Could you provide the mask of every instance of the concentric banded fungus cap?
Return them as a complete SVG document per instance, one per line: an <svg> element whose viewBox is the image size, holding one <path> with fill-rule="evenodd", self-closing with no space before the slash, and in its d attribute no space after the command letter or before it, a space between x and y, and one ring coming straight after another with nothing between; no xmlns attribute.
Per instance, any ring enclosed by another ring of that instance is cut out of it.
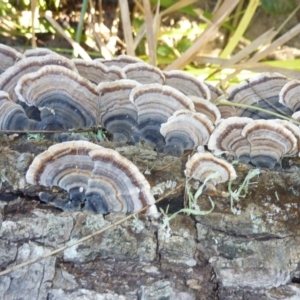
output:
<svg viewBox="0 0 300 300"><path fill-rule="evenodd" d="M36 125L36 122L32 120L29 120L23 108L18 104L12 101L11 100L6 92L0 91L0 129L3 130L26 130L35 129Z"/></svg>
<svg viewBox="0 0 300 300"><path fill-rule="evenodd" d="M35 157L26 174L26 179L29 184L49 186L58 186L69 192L71 202L66 204L66 208L72 208L79 209L83 205L85 210L92 210L99 213L116 212L123 212L130 213L138 210L144 206L151 205L150 210L151 213L157 212L154 203L154 199L150 192L150 186L144 177L134 164L122 156L116 151L102 147L86 141L72 141L54 145L44 152Z"/></svg>
<svg viewBox="0 0 300 300"><path fill-rule="evenodd" d="M128 55L121 55L116 58L110 59L106 59L98 58L100 59L95 59L95 61L99 61L109 67L112 66L116 66L122 68L123 68L129 64L143 62L141 59Z"/></svg>
<svg viewBox="0 0 300 300"><path fill-rule="evenodd" d="M220 112L216 105L207 100L204 99L196 96L189 96L189 98L193 101L195 108L195 110L196 112L205 114L212 122L214 124L220 120L221 116Z"/></svg>
<svg viewBox="0 0 300 300"><path fill-rule="evenodd" d="M129 79L135 80L142 84L147 84L156 83L163 84L165 78L163 72L158 68L143 62L138 63L128 64L127 66L123 67L123 69L126 75L126 78Z"/></svg>
<svg viewBox="0 0 300 300"><path fill-rule="evenodd" d="M208 149L214 152L214 154L219 155L223 153L228 153L235 156L238 160L244 163L248 163L250 160L250 144L246 138L241 135L242 130L245 126L253 121L253 119L244 117L229 117L231 118L221 120L216 128L211 135L208 144Z"/></svg>
<svg viewBox="0 0 300 300"><path fill-rule="evenodd" d="M130 213L137 211L143 207L149 205L151 205L149 213L153 214L157 212L154 203L155 201L150 191L150 185L144 176L134 164L114 150L102 148L90 152L90 155L94 162L94 167L87 192L86 191L87 209L91 209L100 213L105 212L106 207L108 211ZM101 199L101 206L98 199Z"/></svg>
<svg viewBox="0 0 300 300"><path fill-rule="evenodd" d="M298 111L294 113L291 117L292 118L296 120L300 121L300 111Z"/></svg>
<svg viewBox="0 0 300 300"><path fill-rule="evenodd" d="M300 110L300 81L298 80L292 80L290 81L284 85L279 94L279 102L287 107L294 112Z"/></svg>
<svg viewBox="0 0 300 300"><path fill-rule="evenodd" d="M108 67L99 61L87 61L83 59L75 59L71 60L73 61L78 71L81 76L87 79L96 85L102 82L119 80L125 78L126 78L126 76L124 72L121 68L114 66Z"/></svg>
<svg viewBox="0 0 300 300"><path fill-rule="evenodd" d="M165 85L171 86L172 87L180 91L186 95L191 96L189 95L197 96L204 99L209 100L211 99L211 94L209 89L207 85L202 81L191 75L186 73L186 72L178 70L174 70L172 71L166 71L164 72L165 78Z"/></svg>
<svg viewBox="0 0 300 300"><path fill-rule="evenodd" d="M187 161L186 166L185 174L187 178L191 177L202 182L203 182L212 174L216 173L216 175L207 182L214 186L220 183L234 180L237 176L235 170L231 164L224 160L216 157L209 153L196 153Z"/></svg>
<svg viewBox="0 0 300 300"><path fill-rule="evenodd" d="M28 105L38 107L41 111L41 123L39 129L47 130L82 128L89 128L97 125L97 112L98 108L97 104L98 98L98 94L97 87L81 76L77 73L60 66L55 65L42 67L39 71L25 75L19 80L15 90L19 100L24 102Z"/></svg>
<svg viewBox="0 0 300 300"><path fill-rule="evenodd" d="M72 61L64 57L57 55L45 55L47 56L25 58L19 61L14 65L5 71L5 73L1 74L0 79L0 89L9 93L11 99L15 102L17 102L17 97L14 90L16 85L19 79L24 75L29 73L38 71L41 68L46 65L58 65L77 72L75 65Z"/></svg>
<svg viewBox="0 0 300 300"><path fill-rule="evenodd" d="M7 69L15 64L16 62L24 57L23 54L22 54L13 48L10 47L3 44L0 44L0 74L4 72Z"/></svg>
<svg viewBox="0 0 300 300"><path fill-rule="evenodd" d="M230 105L225 105L219 104L217 107L220 112L222 120L223 119L227 119L225 118L233 117L237 116L237 112L235 107ZM226 104L227 102L228 104L231 102L223 99L222 98L222 103Z"/></svg>
<svg viewBox="0 0 300 300"><path fill-rule="evenodd" d="M211 121L207 116L201 113L195 113L188 110L178 110L169 118L167 122L162 124L160 130L165 139L166 145L164 149L164 152L170 155L177 156L181 156L185 150L189 149L193 149L199 146L203 146L207 144L209 138L214 129L213 123Z"/></svg>
<svg viewBox="0 0 300 300"><path fill-rule="evenodd" d="M205 85L209 88L211 95L210 101L213 101L219 98L219 97L224 95L224 92L223 94L222 90L206 81L205 80Z"/></svg>
<svg viewBox="0 0 300 300"><path fill-rule="evenodd" d="M251 149L250 156L250 160L253 165L260 167L272 168L278 163L279 163L282 157L288 155L294 151L297 146L297 140L291 131L284 127L284 125L277 123L272 120L255 120L245 126L241 133L249 141Z"/></svg>
<svg viewBox="0 0 300 300"><path fill-rule="evenodd" d="M248 105L252 106L256 106L267 110L273 112L279 113L285 115L291 115L292 111L285 106L279 103L279 93L283 86L288 82L287 78L279 74L275 73L262 73L253 77L247 81L234 86L229 87L227 91L229 95L228 100L234 102ZM275 117L265 112L263 112L250 108L237 108L237 116L250 117L253 119L271 119Z"/></svg>
<svg viewBox="0 0 300 300"><path fill-rule="evenodd" d="M138 142L137 115L137 109L129 99L129 95L132 89L140 85L138 82L128 79L112 82L105 82L98 85L99 96L100 98L99 104L100 110L100 122L102 126L106 128L109 132L113 134L113 138L114 142L121 143L131 142L134 143Z"/></svg>
<svg viewBox="0 0 300 300"><path fill-rule="evenodd" d="M50 55L60 55L55 52L47 48L36 48L34 49L29 49L24 52L24 56L28 58L29 57L36 57Z"/></svg>
<svg viewBox="0 0 300 300"><path fill-rule="evenodd" d="M136 86L130 93L130 101L136 106L138 113L138 122L140 137L152 145L164 144L164 140L160 132L160 128L161 124L166 122L173 114L176 110L186 109L194 111L194 105L191 99L186 96L177 90L171 87L158 84L151 84L147 85Z"/></svg>

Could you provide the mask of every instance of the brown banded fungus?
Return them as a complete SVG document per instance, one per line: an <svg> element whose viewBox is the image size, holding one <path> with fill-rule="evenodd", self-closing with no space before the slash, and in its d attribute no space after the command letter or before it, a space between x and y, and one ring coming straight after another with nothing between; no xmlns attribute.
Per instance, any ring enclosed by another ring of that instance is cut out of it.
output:
<svg viewBox="0 0 300 300"><path fill-rule="evenodd" d="M134 63L126 65L128 66L123 67L123 69L126 75L126 78L129 79L135 80L142 84L147 84L156 83L163 84L164 82L165 77L162 71L158 68L140 61L139 63Z"/></svg>
<svg viewBox="0 0 300 300"><path fill-rule="evenodd" d="M24 56L28 58L29 57L36 57L50 55L60 55L55 52L47 48L35 48L33 49L28 49L24 52Z"/></svg>
<svg viewBox="0 0 300 300"><path fill-rule="evenodd" d="M117 57L110 59L105 59L101 58L95 59L95 61L99 61L109 67L112 66L116 66L120 68L124 68L125 67L129 64L131 64L143 62L141 59L128 55L121 55Z"/></svg>
<svg viewBox="0 0 300 300"><path fill-rule="evenodd" d="M46 130L72 129L75 128L89 128L97 125L98 95L97 87L81 76L78 73L61 66L50 65L41 68L39 71L25 75L19 80L15 90L19 100L24 102L28 105L37 107L41 112L41 120L37 129Z"/></svg>
<svg viewBox="0 0 300 300"><path fill-rule="evenodd" d="M71 142L66 142L54 145L44 152L35 157L26 174L26 179L29 184L48 186L57 186L65 190L69 193L70 199L60 208L67 209L80 209L89 210L104 214L111 212L118 212L131 213L137 211L145 206L150 205L150 209L149 213L156 213L155 201L150 192L150 186L144 176L134 164L114 150L105 148L89 142L83 141L75 141ZM61 204L63 201L55 202Z"/></svg>
<svg viewBox="0 0 300 300"><path fill-rule="evenodd" d="M87 61L83 59L74 59L71 61L73 61L80 75L85 78L97 85L102 82L112 81L119 80L125 78L126 78L126 76L124 72L121 68L114 66L109 67L105 65L99 61L94 60L92 61Z"/></svg>
<svg viewBox="0 0 300 300"><path fill-rule="evenodd" d="M273 121L274 120L255 120L245 126L241 133L248 140L250 144L251 149L250 156L250 162L257 167L274 168L276 164L281 163L282 156L288 156L293 153L297 147L298 149L297 140L293 133L283 125Z"/></svg>
<svg viewBox="0 0 300 300"><path fill-rule="evenodd" d="M168 118L172 116L175 111L183 109L194 111L194 105L191 99L186 96L177 90L171 87L158 84L149 84L135 87L130 94L130 101L136 106L138 113L138 126L140 138L152 145L160 148L164 147L164 139L160 132L160 128L161 124L167 122Z"/></svg>
<svg viewBox="0 0 300 300"><path fill-rule="evenodd" d="M26 130L35 129L37 122L28 118L23 108L18 104L12 101L9 97L8 93L4 92L5 91L0 91L0 130Z"/></svg>
<svg viewBox="0 0 300 300"><path fill-rule="evenodd" d="M23 75L37 71L41 68L46 65L58 65L77 72L75 65L72 61L62 56L54 54L56 55L49 55L38 57L31 57L25 58L19 61L11 67L4 72L6 73L1 74L0 79L0 90L6 91L10 96L11 99L16 103L18 99L14 90L16 86L18 81Z"/></svg>
<svg viewBox="0 0 300 300"><path fill-rule="evenodd" d="M226 119L222 119L211 135L208 144L208 149L212 151L216 155L220 155L223 153L234 155L240 162L247 163L250 161L250 144L246 138L240 134L245 126L253 121L253 119L244 117L230 117Z"/></svg>
<svg viewBox="0 0 300 300"><path fill-rule="evenodd" d="M129 99L129 95L132 89L141 84L133 80L125 79L113 82L105 82L98 85L99 96L100 120L100 124L108 130L113 136L113 141L119 143L124 143L129 142L135 144L139 140L137 120L138 119L137 110L133 103Z"/></svg>
<svg viewBox="0 0 300 300"><path fill-rule="evenodd" d="M234 102L251 106L256 106L267 110L273 112L279 113L283 115L291 115L292 111L288 108L279 102L279 93L283 86L288 82L287 78L280 74L274 73L262 73L255 76L245 82L229 87L227 91L229 95L228 100ZM253 119L270 119L274 118L272 115L265 112L259 111L254 108L236 108L237 116L249 117Z"/></svg>
<svg viewBox="0 0 300 300"><path fill-rule="evenodd" d="M160 130L165 139L166 145L163 150L166 153L173 156L180 156L183 154L184 150L197 148L198 146L202 146L206 145L210 136L214 129L213 123L211 121L207 116L201 113L197 113L186 110L179 110L174 113L168 120L167 122L162 124Z"/></svg>
<svg viewBox="0 0 300 300"><path fill-rule="evenodd" d="M186 165L185 174L187 178L191 177L196 180L198 180L203 183L210 176L212 177L207 181L206 185L206 189L212 192L215 192L215 186L220 183L234 180L237 176L235 170L231 164L224 160L216 157L209 153L196 153L187 161Z"/></svg>
<svg viewBox="0 0 300 300"><path fill-rule="evenodd" d="M205 114L212 122L214 124L218 122L221 118L221 115L219 110L216 105L209 101L199 97L195 96L189 96L189 98L193 101L195 108L195 110L196 112Z"/></svg>
<svg viewBox="0 0 300 300"><path fill-rule="evenodd" d="M22 59L24 57L23 54L22 54L13 48L10 47L3 44L0 44L0 74L4 72L10 67L14 65L17 61Z"/></svg>
<svg viewBox="0 0 300 300"><path fill-rule="evenodd" d="M164 72L165 78L165 85L171 86L172 87L178 90L184 94L190 96L190 95L199 97L208 100L212 99L211 98L211 94L209 89L207 85L202 81L198 79L194 76L186 73L186 72L179 70L174 70L170 71L166 71Z"/></svg>
<svg viewBox="0 0 300 300"><path fill-rule="evenodd" d="M280 92L279 97L279 102L288 107L291 111L295 112L300 110L300 81L298 80L292 80L290 81L284 85Z"/></svg>

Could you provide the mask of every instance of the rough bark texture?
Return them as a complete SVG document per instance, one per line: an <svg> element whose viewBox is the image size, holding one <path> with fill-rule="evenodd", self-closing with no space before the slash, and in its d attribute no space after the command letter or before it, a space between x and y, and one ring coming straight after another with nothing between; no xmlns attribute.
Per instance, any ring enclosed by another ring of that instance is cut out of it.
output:
<svg viewBox="0 0 300 300"><path fill-rule="evenodd" d="M60 253L0 277L0 299L9 299L235 299L300 299L300 276L299 197L299 159L286 159L280 171L262 170L260 175L252 180L255 184L249 186L247 197L234 204L237 214L231 213L229 197L213 197L216 207L210 215L196 217L181 215L170 221L170 228L165 228L161 219L151 221L141 214L138 219L129 220L81 244L71 247ZM45 190L60 194L66 194L57 188L50 189L27 185L24 176L34 156L48 147L52 143L48 141L27 141L25 136L14 138L5 135L1 140L0 169L1 173L0 218L0 266L3 270L37 257L79 239L121 219L125 215L115 214L104 216L86 212L61 211L51 206L38 201L38 192ZM142 171L152 168L151 174L146 176L152 186L171 180L179 184L184 182L184 166L186 158L179 159L161 156L141 145L137 147L126 147L118 148L121 154L134 161ZM170 211L177 211L183 204L183 190L167 198L163 206L170 204ZM240 164L235 166L239 176L232 188L237 188L252 167ZM202 196L198 201L204 211L210 208L207 196ZM220 185L218 191L227 191L227 185Z"/></svg>

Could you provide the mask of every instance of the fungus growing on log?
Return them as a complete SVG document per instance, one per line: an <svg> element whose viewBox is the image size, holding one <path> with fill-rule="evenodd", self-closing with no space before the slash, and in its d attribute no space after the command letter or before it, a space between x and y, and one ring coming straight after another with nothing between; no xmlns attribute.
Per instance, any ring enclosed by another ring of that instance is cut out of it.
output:
<svg viewBox="0 0 300 300"><path fill-rule="evenodd" d="M196 112L205 114L212 122L214 124L218 122L221 118L221 115L219 110L216 105L209 101L199 97L195 96L189 96L189 98L193 101L195 108L195 110Z"/></svg>
<svg viewBox="0 0 300 300"><path fill-rule="evenodd" d="M49 55L38 57L31 57L25 58L17 62L11 67L4 72L0 77L0 90L6 91L10 96L10 98L16 103L18 99L15 93L15 88L17 84L19 79L24 75L30 73L39 71L43 66L50 65L57 65L77 72L75 65L72 61L64 57L54 54L56 55Z"/></svg>
<svg viewBox="0 0 300 300"><path fill-rule="evenodd" d="M191 99L186 96L177 90L171 87L158 84L149 84L135 87L130 94L130 99L137 109L138 113L138 125L140 137L149 143L154 146L161 145L158 147L163 147L164 143L164 139L160 132L160 128L161 124L167 122L168 118L172 116L175 111L183 109L194 111L194 105Z"/></svg>
<svg viewBox="0 0 300 300"><path fill-rule="evenodd" d="M0 130L26 130L35 129L37 122L28 118L23 108L18 104L12 101L9 97L8 93L4 92L5 91L0 91Z"/></svg>
<svg viewBox="0 0 300 300"><path fill-rule="evenodd" d="M201 113L197 113L186 110L177 111L169 118L167 122L162 124L160 130L165 139L166 145L163 150L166 153L173 156L180 156L183 154L184 150L197 148L198 146L202 146L206 145L209 139L210 135L213 131L214 127L210 119L205 115Z"/></svg>
<svg viewBox="0 0 300 300"><path fill-rule="evenodd" d="M121 55L117 57L110 59L105 59L101 58L95 59L95 61L99 61L109 67L112 66L116 66L120 68L123 68L129 64L131 64L143 62L141 59L128 55Z"/></svg>
<svg viewBox="0 0 300 300"><path fill-rule="evenodd" d="M147 84L156 83L163 84L164 82L165 77L162 71L158 68L143 62L139 62L141 63L136 63L128 64L127 66L123 67L123 69L126 75L126 78L129 79L135 80L142 84Z"/></svg>
<svg viewBox="0 0 300 300"><path fill-rule="evenodd" d="M190 95L195 96L209 100L211 99L211 94L210 90L206 84L202 81L198 79L194 76L186 73L186 72L179 70L174 70L170 71L166 71L164 72L165 78L165 85L170 86L178 90L184 94L190 96Z"/></svg>
<svg viewBox="0 0 300 300"><path fill-rule="evenodd" d="M285 115L292 115L292 111L288 108L279 102L279 95L280 91L284 85L288 82L287 78L280 74L274 73L261 73L261 74L254 76L250 79L228 88L227 93L229 94L228 101L244 104L251 106L254 106L265 109L269 111L279 113ZM259 111L254 108L236 108L237 116L249 117L253 119L274 119L275 117L265 112Z"/></svg>
<svg viewBox="0 0 300 300"><path fill-rule="evenodd" d="M0 44L0 74L4 72L10 67L14 65L17 61L22 59L25 56L13 48L5 45L4 44Z"/></svg>
<svg viewBox="0 0 300 300"><path fill-rule="evenodd" d="M125 78L126 78L126 76L124 72L121 68L114 66L109 67L105 65L99 61L94 60L92 61L87 61L83 59L74 59L71 61L73 61L80 75L85 78L97 85L102 82L112 81L119 80Z"/></svg>
<svg viewBox="0 0 300 300"><path fill-rule="evenodd" d="M253 119L244 117L231 117L221 120L220 122L211 135L208 144L208 149L212 151L216 155L220 155L223 153L234 155L240 162L247 163L250 161L250 144L246 138L240 134L245 126L253 121Z"/></svg>
<svg viewBox="0 0 300 300"><path fill-rule="evenodd" d="M47 130L72 129L75 128L89 128L97 125L98 97L97 87L81 76L79 74L61 66L50 65L42 68L39 71L25 75L19 80L15 90L19 100L24 102L28 105L37 107L41 112L41 121L38 129Z"/></svg>
<svg viewBox="0 0 300 300"><path fill-rule="evenodd" d="M105 82L98 85L99 96L100 124L108 130L113 136L113 142L122 143L130 142L135 144L139 139L137 126L137 110L134 104L129 99L129 95L132 89L141 84L133 80L126 79L113 82Z"/></svg>
<svg viewBox="0 0 300 300"><path fill-rule="evenodd" d="M283 156L287 156L294 152L297 147L297 140L293 133L283 125L273 121L269 120L255 120L245 126L241 133L248 140L250 144L251 149L250 156L250 162L257 167L274 168L277 163L279 163Z"/></svg>
<svg viewBox="0 0 300 300"><path fill-rule="evenodd" d="M288 107L291 111L295 112L300 110L300 81L298 80L291 80L284 85L279 94L279 102L284 105Z"/></svg>
<svg viewBox="0 0 300 300"><path fill-rule="evenodd" d="M69 193L70 199L62 209L78 209L90 210L100 213L105 214L109 212L118 212L131 213L137 211L145 206L150 205L149 213L152 214L157 212L154 199L150 192L150 186L144 176L134 164L114 150L105 148L86 141L74 141L57 144L52 146L47 150L35 157L26 174L26 179L29 184L48 186L57 186L65 190Z"/></svg>
<svg viewBox="0 0 300 300"><path fill-rule="evenodd" d="M216 157L209 153L196 153L187 161L186 165L185 174L187 178L193 177L193 179L201 181L202 183L210 176L212 177L207 181L206 186L207 189L212 192L215 192L215 186L220 183L234 180L237 176L235 170L231 164L224 160Z"/></svg>

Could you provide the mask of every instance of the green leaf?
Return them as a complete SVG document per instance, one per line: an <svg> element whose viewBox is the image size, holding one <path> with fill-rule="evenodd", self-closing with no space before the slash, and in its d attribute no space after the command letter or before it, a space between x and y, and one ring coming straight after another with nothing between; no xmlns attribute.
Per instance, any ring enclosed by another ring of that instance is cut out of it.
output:
<svg viewBox="0 0 300 300"><path fill-rule="evenodd" d="M262 6L267 13L278 15L285 14L292 12L296 7L296 1L294 0L261 0L261 2Z"/></svg>

